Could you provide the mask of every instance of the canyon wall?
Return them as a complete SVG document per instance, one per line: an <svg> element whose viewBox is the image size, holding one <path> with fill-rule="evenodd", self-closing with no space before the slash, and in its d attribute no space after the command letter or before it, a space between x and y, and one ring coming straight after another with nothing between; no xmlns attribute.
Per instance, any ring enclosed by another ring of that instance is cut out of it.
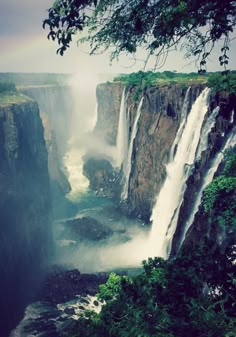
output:
<svg viewBox="0 0 236 337"><path fill-rule="evenodd" d="M106 162L101 168L93 161L89 168L88 161L85 165L86 170L90 169L90 180L96 179L96 184L91 184L92 189L101 190L109 197L115 197L124 212L130 216L138 217L149 223L156 199L163 185L166 175L166 165L169 160L171 151L177 151L172 146L179 128L184 100L187 95L185 110L189 113L196 99L206 86L205 84L192 84L190 89L179 84L173 85L146 87L140 94L137 100L137 89L133 87L129 88L126 96L127 122L129 126L128 139L130 140L139 104L142 98L141 112L138 122L132 150L131 167L128 183L128 193L127 198L122 198L122 184L124 180L122 168L114 167L115 179L108 179L111 174L110 169L105 172ZM235 114L236 108L236 102L235 95L230 95L225 92L218 94L211 92L208 98L208 108L202 126L203 133L200 137L199 144L202 138L206 140L205 149L199 152L197 160L190 168L190 174L187 180L182 204L180 208L177 225L173 239L171 255L176 255L184 239L187 230L191 223L187 223L198 209L197 199L201 194L208 172L211 168L217 156L222 150L236 122ZM98 111L98 122L96 126L96 132L101 133L112 144L116 144L117 134L122 93L124 88L121 83L100 84L97 89ZM201 230L195 230L201 227L198 221L196 226L192 226L187 235L189 242L200 235ZM119 191L120 198L117 198L117 191ZM168 212L168 209L163 209L163 212ZM102 176L100 180L95 178ZM120 184L120 190L116 185ZM103 177L107 175L107 180Z"/></svg>
<svg viewBox="0 0 236 337"><path fill-rule="evenodd" d="M44 85L40 86L30 86L21 88L19 91L37 101L40 111L40 116L42 120L44 131L44 136L46 143L48 155L48 165L52 198L53 213L54 218L63 217L70 207L69 203L65 196L72 189L68 181L63 161L64 154L67 150L67 144L71 136L72 124L72 116L75 108L76 109L72 90L70 86L62 85Z"/></svg>
<svg viewBox="0 0 236 337"><path fill-rule="evenodd" d="M181 111L187 88L177 84L160 87L148 87L140 94L139 99L135 99L135 87L129 89L127 97L127 104L129 112L129 138L140 100L143 96L143 102L132 153L132 167L129 180L128 194L128 198L120 203L124 211L131 216L139 217L149 222L151 213L156 197L162 186L166 173L165 166L168 160L171 148L180 123L180 119ZM120 83L98 85L97 91L98 109L98 122L95 129L97 133L103 133L104 137L114 144L116 140L117 134L121 98L124 86ZM188 110L190 110L192 104L203 88L205 86L199 84L192 87L189 94L189 105ZM114 188L111 183L110 190Z"/></svg>
<svg viewBox="0 0 236 337"><path fill-rule="evenodd" d="M0 99L0 191L1 195L0 204L0 237L1 241L0 250L0 288L1 294L0 299L1 317L0 326L1 336L8 336L10 329L14 327L22 315L26 304L31 300L35 289L41 277L52 246L51 237L51 206L48 167L48 158L39 111L37 103L23 96L10 95Z"/></svg>
<svg viewBox="0 0 236 337"><path fill-rule="evenodd" d="M59 153L62 156L66 150L67 142L71 135L72 119L73 109L75 109L74 104L73 94L70 86L64 85L41 85L36 86L20 87L20 92L30 97L35 100L38 104L41 112L45 113L48 117L49 123L55 134L56 141Z"/></svg>

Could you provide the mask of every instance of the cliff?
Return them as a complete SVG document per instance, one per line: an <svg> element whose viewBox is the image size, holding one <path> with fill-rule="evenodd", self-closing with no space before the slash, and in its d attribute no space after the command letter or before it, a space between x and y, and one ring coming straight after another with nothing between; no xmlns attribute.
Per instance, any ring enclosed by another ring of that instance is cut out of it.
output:
<svg viewBox="0 0 236 337"><path fill-rule="evenodd" d="M177 84L160 87L147 87L140 95L139 99L144 98L140 117L138 123L138 128L134 143L132 154L132 168L129 179L128 198L122 204L123 211L130 215L142 218L148 222L150 218L151 213L156 197L162 186L166 173L165 166L168 160L171 147L180 123L180 119L181 111L187 88ZM98 113L98 121L95 128L96 132L102 134L110 143L115 144L117 133L121 98L124 86L120 82L111 84L100 84L97 89ZM129 111L129 139L134 122L139 102L135 98L135 87L129 89L127 97L127 104ZM189 96L189 105L188 110L190 110L192 103L196 98L204 86L199 84L192 87ZM118 189L110 184L110 190Z"/></svg>
<svg viewBox="0 0 236 337"><path fill-rule="evenodd" d="M123 83L106 83L97 85L96 93L98 106L97 111L97 122L94 131L95 135L103 140L110 145L116 145L117 132L118 128L119 115L121 102L122 94L124 87Z"/></svg>
<svg viewBox="0 0 236 337"><path fill-rule="evenodd" d="M74 107L74 103L72 91L70 86L62 85L39 85L37 86L30 86L20 87L19 91L35 100L38 104L41 112L46 113L49 123L55 134L56 141L59 155L62 156L66 150L67 142L70 136L72 119L72 115Z"/></svg>
<svg viewBox="0 0 236 337"><path fill-rule="evenodd" d="M179 84L147 87L140 92L137 101L137 90L134 86L129 88L126 95L126 109L128 129L128 138L129 144L132 135L139 104L142 99L141 113L137 123L137 130L133 142L130 173L128 177L128 189L127 198L122 197L122 184L127 173L122 168L113 167L115 179L111 179L111 169L105 171L106 162L101 168L101 161L96 165L96 158L85 164L86 171L91 173L87 176L90 180L92 188L110 197L117 197L117 192L121 193L119 201L124 212L129 215L141 218L149 222L154 204L166 178L166 165L169 160L171 152L175 153L178 144L173 148L174 141L181 122L183 105L187 115L191 112L194 103L206 85L197 83L191 85L190 89ZM182 243L192 215L197 206L197 201L205 184L207 175L218 155L222 150L236 122L234 111L236 111L236 101L234 95L223 92L216 95L212 92L208 97L206 103L206 112L200 132L200 136L194 156L196 156L192 164L185 163L185 171L189 172L186 183L180 190L184 190L183 199L174 212L171 224L176 212L179 212L172 247L172 256L176 255ZM95 129L97 133L102 133L113 145L117 136L122 93L124 86L120 83L99 85L97 90L98 110L98 122ZM191 229L191 235L193 240L195 230ZM202 103L198 103L198 108L203 109ZM169 210L163 209L163 213ZM201 144L206 142L205 147ZM121 186L120 191L117 184ZM103 123L106 128L103 130ZM198 240L198 234L195 239Z"/></svg>
<svg viewBox="0 0 236 337"><path fill-rule="evenodd" d="M52 197L52 203L53 213L54 217L64 216L63 212L68 202L65 197L66 194L70 192L71 188L64 171L62 165L58 151L55 133L50 124L49 119L46 113L40 111L40 115L42 122L44 130L44 137L48 154L48 168L50 180L51 193Z"/></svg>
<svg viewBox="0 0 236 337"><path fill-rule="evenodd" d="M0 250L0 286L1 292L0 301L1 315L0 326L1 336L8 336L10 329L14 327L22 315L26 304L31 300L36 286L42 275L43 268L50 253L51 239L51 230L50 225L51 209L47 152L43 135L43 128L39 113L38 105L33 101L21 95L0 96L0 192L1 196L0 203L0 237L1 241Z"/></svg>
<svg viewBox="0 0 236 337"><path fill-rule="evenodd" d="M140 217L148 221L150 218L152 209L154 205L156 197L162 187L166 174L166 170L165 166L168 160L172 144L173 144L180 122L181 111L187 89L176 84L171 86L157 87L147 87L142 94L144 98L142 109L139 121L139 128L135 138L132 156L132 162L135 163L132 167L129 183L129 189L128 198L126 202L126 208L130 214ZM192 103L203 88L200 84L191 88L188 110L188 112L191 108ZM127 102L130 107L130 125L132 125L137 109L137 105L132 100L133 95L131 90L130 101Z"/></svg>

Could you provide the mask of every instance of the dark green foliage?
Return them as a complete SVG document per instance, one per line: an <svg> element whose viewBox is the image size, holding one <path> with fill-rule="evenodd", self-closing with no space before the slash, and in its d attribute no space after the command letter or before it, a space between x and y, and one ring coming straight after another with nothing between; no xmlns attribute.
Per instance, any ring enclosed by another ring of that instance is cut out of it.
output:
<svg viewBox="0 0 236 337"><path fill-rule="evenodd" d="M167 337L181 337L186 336L203 337L208 336L223 337L235 331L234 308L236 304L234 296L234 268L232 261L236 254L229 247L223 256L216 244L208 240L196 246L194 250L182 252L180 256L174 261L165 261L160 258L150 259L144 263L144 270L140 275L130 278L119 277L118 288L117 283L118 279L113 276L103 288L102 293L108 287L109 296L100 314L88 313L73 326L73 332L68 330L67 336L88 337L141 337ZM204 293L204 287L207 283L207 286Z"/></svg>
<svg viewBox="0 0 236 337"><path fill-rule="evenodd" d="M4 93L8 92L7 93L11 92L15 93L16 92L16 88L14 83L8 82L4 82L0 81L0 93Z"/></svg>
<svg viewBox="0 0 236 337"><path fill-rule="evenodd" d="M141 100L140 99L143 91L145 87L156 86L156 85L161 86L176 84L180 85L183 89L194 83L199 83L206 82L208 75L200 75L197 73L180 73L169 71L158 72L148 71L146 72L141 71L128 74L122 74L115 77L113 81L118 82L123 82L127 86L132 87L136 87L133 93L133 97L135 101Z"/></svg>
<svg viewBox="0 0 236 337"><path fill-rule="evenodd" d="M230 94L235 93L236 93L236 73L234 72L228 73L222 74L216 73L211 75L208 79L207 86L208 84L208 87L212 88L213 92L218 93L222 91L226 91L230 93Z"/></svg>
<svg viewBox="0 0 236 337"><path fill-rule="evenodd" d="M114 82L118 81L126 83L126 85L131 86L138 86L142 85L146 87L146 86L159 85L164 85L176 83L181 84L186 84L190 82L199 81L206 81L207 75L201 76L197 73L180 73L169 71L158 72L146 71L148 72L139 71L139 72L128 74L122 74L114 78Z"/></svg>
<svg viewBox="0 0 236 337"><path fill-rule="evenodd" d="M43 26L49 26L48 38L58 41L59 45L58 53L63 54L70 45L73 36L78 32L85 31L84 37L80 41L86 41L90 42L91 53L95 53L102 48L106 50L111 47L111 59L118 57L122 52L134 54L139 47L144 47L147 52L147 59L154 54L157 64L162 63L163 55L178 46L186 51L186 56L194 56L199 62L201 72L206 71L206 63L216 42L220 41L222 45L218 63L226 69L228 62L228 52L230 45L230 37L236 22L236 2L232 0L225 1L217 0L212 1L198 0L134 0L130 1L118 0L56 0L48 11L48 18L44 21Z"/></svg>
<svg viewBox="0 0 236 337"><path fill-rule="evenodd" d="M232 233L235 235L236 227L236 145L235 147L227 151L225 155L226 161L222 174L218 177L213 180L208 186L204 192L203 197L203 204L205 212L209 214L209 222L216 224L221 228L225 230L227 234Z"/></svg>

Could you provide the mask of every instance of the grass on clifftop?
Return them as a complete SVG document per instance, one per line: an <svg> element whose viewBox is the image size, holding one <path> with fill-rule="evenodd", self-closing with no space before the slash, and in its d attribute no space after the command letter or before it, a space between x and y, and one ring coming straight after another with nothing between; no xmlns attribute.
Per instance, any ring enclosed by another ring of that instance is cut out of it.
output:
<svg viewBox="0 0 236 337"><path fill-rule="evenodd" d="M17 90L15 84L11 82L5 81L0 81L0 106L6 106L12 104L17 104L27 102L32 100L28 97L17 92Z"/></svg>
<svg viewBox="0 0 236 337"><path fill-rule="evenodd" d="M15 93L5 92L7 93L0 93L0 107L1 107L13 104L18 104L27 102L32 101L29 97L26 96L21 94Z"/></svg>
<svg viewBox="0 0 236 337"><path fill-rule="evenodd" d="M193 84L202 83L206 83L208 87L212 88L214 92L217 92L225 90L235 94L236 90L236 71L226 72L228 73L223 74L219 72L211 73L200 74L192 72L193 73L180 73L169 71L158 72L146 71L148 72L139 71L139 72L128 74L122 74L114 78L114 82L121 82L128 86L135 86L144 88L148 86L162 86L174 84L178 84L185 87Z"/></svg>

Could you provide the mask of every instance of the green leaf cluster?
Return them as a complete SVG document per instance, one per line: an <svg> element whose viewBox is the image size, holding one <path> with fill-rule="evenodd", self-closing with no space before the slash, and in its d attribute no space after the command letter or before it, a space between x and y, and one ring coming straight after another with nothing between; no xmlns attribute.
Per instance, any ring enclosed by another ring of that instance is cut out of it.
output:
<svg viewBox="0 0 236 337"><path fill-rule="evenodd" d="M234 307L236 303L233 294L235 284L234 269L232 261L236 253L230 248L222 255L221 251L216 247L214 242L207 240L196 246L194 250L188 251L182 251L180 256L174 261L166 261L160 258L156 258L143 262L143 273L133 277L123 277L112 274L106 285L101 286L102 298L105 294L107 301L100 314L91 314L85 318L79 319L67 332L66 336L87 337L167 337L177 337L190 336L203 337L208 336L225 337L235 330ZM204 283L207 287L204 293Z"/></svg>
<svg viewBox="0 0 236 337"><path fill-rule="evenodd" d="M236 73L234 72L228 72L221 74L219 73L211 74L207 82L208 87L212 89L214 93L218 93L223 91L227 91L230 94L235 94L236 92Z"/></svg>
<svg viewBox="0 0 236 337"><path fill-rule="evenodd" d="M218 63L225 68L228 64L229 60L228 52L230 47L230 35L233 31L236 21L236 8L234 0L223 1L217 0L209 1L197 0L134 0L130 1L120 0L56 0L48 11L48 18L44 20L43 26L49 26L48 38L59 42L58 52L62 55L69 47L73 37L77 33L83 31L80 41L89 41L91 54L109 49L111 59L117 58L121 53L129 53L134 54L139 47L147 51L147 60L154 55L157 65L161 64L167 53L179 47L186 52L186 57L193 56L199 61L201 72L205 72L207 61L217 41L221 42L221 49Z"/></svg>
<svg viewBox="0 0 236 337"><path fill-rule="evenodd" d="M236 225L236 146L227 151L225 155L225 161L224 168L222 174L214 179L208 186L205 190L203 194L203 204L205 213L209 214L209 222L217 224L222 228L223 228L227 231L235 231Z"/></svg>

